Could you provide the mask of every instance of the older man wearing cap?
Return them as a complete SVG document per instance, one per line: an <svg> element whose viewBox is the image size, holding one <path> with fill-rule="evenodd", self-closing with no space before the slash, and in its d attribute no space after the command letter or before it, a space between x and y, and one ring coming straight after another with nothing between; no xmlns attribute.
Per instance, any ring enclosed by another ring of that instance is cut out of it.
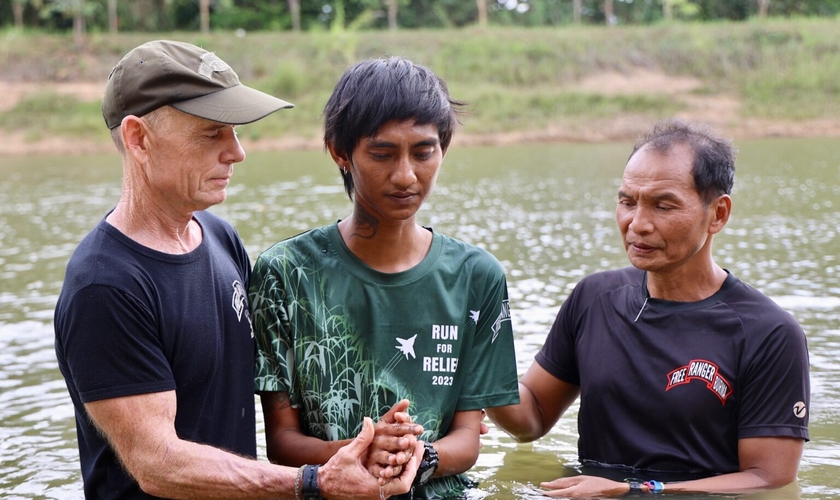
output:
<svg viewBox="0 0 840 500"><path fill-rule="evenodd" d="M246 294L251 262L234 228L205 209L224 201L234 164L246 158L234 126L255 121L291 104L241 84L235 72L216 55L191 44L155 40L133 49L113 69L106 87L101 111L123 161L123 191L115 208L84 238L70 260L55 314L56 352L75 410L84 488L86 498L309 498L325 496L331 499L371 497L407 492L424 449L414 436L423 430L415 424L394 424L380 435L395 437L408 452L389 459L405 463L406 473L390 481L373 477L364 466L375 431L369 419L359 437L318 470L286 468L255 460L256 446L253 377L255 348ZM383 422L405 421L405 404L394 408Z"/></svg>

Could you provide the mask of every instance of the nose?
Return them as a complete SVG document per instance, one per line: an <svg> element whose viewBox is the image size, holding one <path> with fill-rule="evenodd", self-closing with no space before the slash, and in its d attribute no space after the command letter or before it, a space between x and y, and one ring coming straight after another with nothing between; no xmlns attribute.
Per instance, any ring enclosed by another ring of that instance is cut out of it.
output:
<svg viewBox="0 0 840 500"><path fill-rule="evenodd" d="M630 222L627 229L636 234L643 234L651 232L653 228L653 226L647 210L641 207L637 207L630 215Z"/></svg>
<svg viewBox="0 0 840 500"><path fill-rule="evenodd" d="M235 131L232 127L230 130L230 135L226 143L222 153L222 158L220 159L222 163L232 164L242 162L246 158L246 154L239 141Z"/></svg>
<svg viewBox="0 0 840 500"><path fill-rule="evenodd" d="M416 182L417 178L414 165L409 156L403 154L395 163L394 169L391 174L391 181L395 187L402 189L406 189Z"/></svg>

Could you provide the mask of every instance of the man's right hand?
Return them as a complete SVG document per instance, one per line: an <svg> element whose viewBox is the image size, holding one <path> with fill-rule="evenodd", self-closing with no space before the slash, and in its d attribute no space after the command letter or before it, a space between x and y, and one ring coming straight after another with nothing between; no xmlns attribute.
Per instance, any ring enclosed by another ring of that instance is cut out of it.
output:
<svg viewBox="0 0 840 500"><path fill-rule="evenodd" d="M363 462L369 456L376 433L372 420L366 416L361 432L351 443L343 447L325 464L319 468L318 481L323 497L333 500L345 500L363 498L378 499L408 492L411 487L424 452L422 442L415 440L407 460L403 465L401 473L389 480L383 480L372 475Z"/></svg>

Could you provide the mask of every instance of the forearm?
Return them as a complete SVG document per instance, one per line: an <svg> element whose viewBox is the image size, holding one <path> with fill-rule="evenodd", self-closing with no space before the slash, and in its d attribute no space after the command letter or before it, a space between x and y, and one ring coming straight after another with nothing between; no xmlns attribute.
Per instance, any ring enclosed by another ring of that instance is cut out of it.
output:
<svg viewBox="0 0 840 500"><path fill-rule="evenodd" d="M304 435L297 429L286 429L275 432L267 445L267 456L272 463L289 466L298 467L307 464L324 464L342 447L352 440L326 441L319 438Z"/></svg>
<svg viewBox="0 0 840 500"><path fill-rule="evenodd" d="M458 474L468 470L476 463L480 449L480 439L478 431L466 428L451 429L447 435L432 444L438 453L439 465L433 477L443 477Z"/></svg>
<svg viewBox="0 0 840 500"><path fill-rule="evenodd" d="M296 473L296 469L277 466L232 454L213 447L180 440L175 440L163 444L155 453L144 460L141 454L124 461L142 489L152 495L178 499L225 498L231 499L242 498L260 499L279 498L293 498Z"/></svg>
<svg viewBox="0 0 840 500"><path fill-rule="evenodd" d="M494 424L506 432L519 442L526 442L533 441L543 436L548 431L544 427L542 413L535 399L527 388L520 383L519 386L520 400L519 404L484 409L487 415Z"/></svg>
<svg viewBox="0 0 840 500"><path fill-rule="evenodd" d="M795 477L790 479L771 477L759 470L746 470L738 472L678 483L666 483L665 490L669 493L708 493L735 494L781 487L793 481Z"/></svg>

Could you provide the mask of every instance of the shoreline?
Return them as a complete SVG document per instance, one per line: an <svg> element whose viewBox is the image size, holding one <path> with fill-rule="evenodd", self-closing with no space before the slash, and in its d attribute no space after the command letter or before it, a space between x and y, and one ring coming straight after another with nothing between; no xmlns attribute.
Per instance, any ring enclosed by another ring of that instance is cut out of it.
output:
<svg viewBox="0 0 840 500"><path fill-rule="evenodd" d="M586 143L631 142L650 128L654 121L648 117L619 116L613 119L588 120L584 123L550 125L538 130L526 130L487 134L456 133L453 139L453 147L484 146L504 146L555 143ZM677 113L674 117L706 123L719 133L736 141L747 139L780 138L840 138L840 119L824 119L803 121L744 119L731 123L722 123L689 113ZM0 157L11 157L31 155L79 155L115 153L114 145L108 140L89 139L72 136L56 136L34 140L26 138L22 132L12 132L5 135ZM276 138L255 140L240 139L246 152L318 150L324 148L320 137L285 136Z"/></svg>
<svg viewBox="0 0 840 500"><path fill-rule="evenodd" d="M590 75L569 88L574 91L604 95L665 95L683 104L684 108L672 116L707 124L719 133L736 141L746 139L823 137L840 138L840 116L806 120L747 118L741 116L742 100L729 94L699 95L693 92L703 85L697 78L669 75L657 71L638 69L624 74L608 71ZM458 146L500 146L545 143L601 143L623 141L631 142L649 130L656 121L665 117L625 113L609 117L591 118L577 118L563 117L540 128L488 133L471 133L468 118L465 125L456 131L452 144ZM101 136L93 138L61 134L33 139L29 130L5 131L0 157L31 155L76 155L113 153L115 148L105 133L104 122ZM95 102L102 98L103 84L99 82L53 82L31 83L0 81L0 113L12 109L26 96L39 93L50 93L73 96L82 102ZM320 134L306 136L286 136L255 140L241 137L245 152L320 150L323 146Z"/></svg>

